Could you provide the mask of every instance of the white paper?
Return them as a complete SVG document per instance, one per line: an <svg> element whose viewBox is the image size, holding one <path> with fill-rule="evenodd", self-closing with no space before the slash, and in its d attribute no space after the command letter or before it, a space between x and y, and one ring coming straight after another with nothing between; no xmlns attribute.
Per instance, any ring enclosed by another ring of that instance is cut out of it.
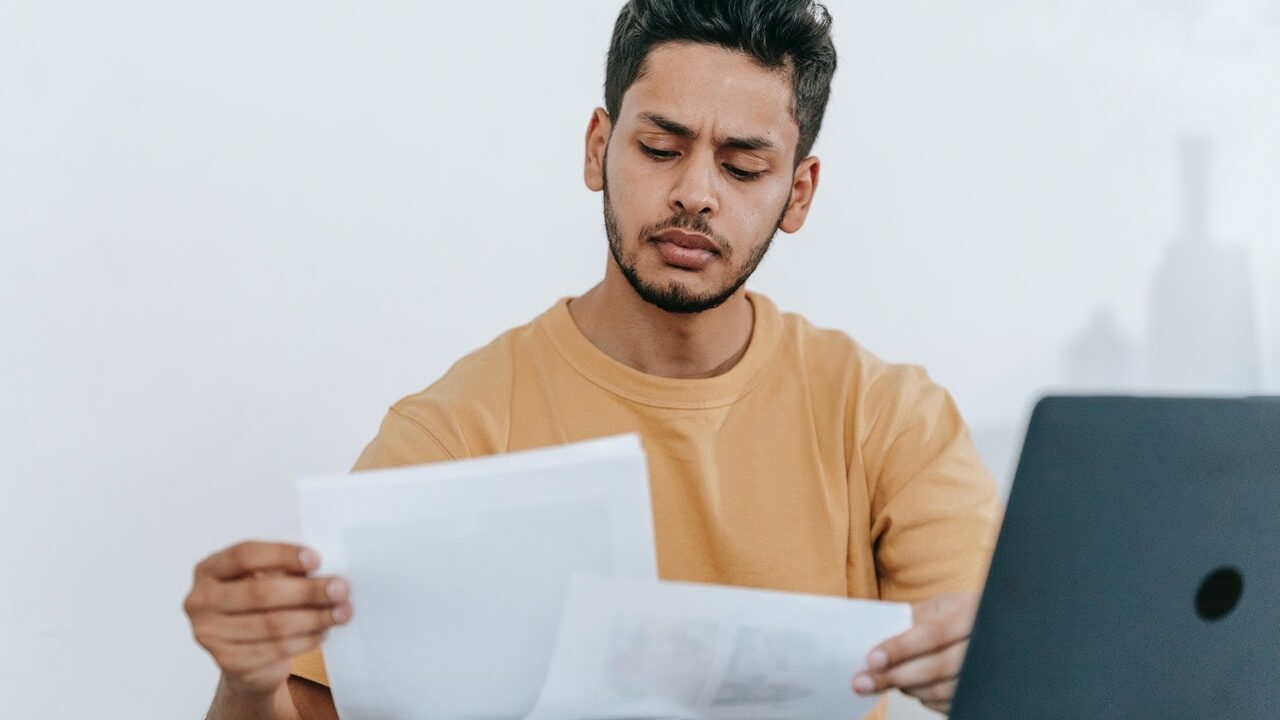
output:
<svg viewBox="0 0 1280 720"><path fill-rule="evenodd" d="M630 435L508 455L297 481L304 543L321 553L322 571L349 579L354 616L346 626L332 629L323 647L334 699L343 720L438 718L521 718L536 702L551 655L569 578L577 572L655 579L657 575L648 477L638 436Z"/></svg>
<svg viewBox="0 0 1280 720"><path fill-rule="evenodd" d="M880 642L911 627L909 605L720 586L577 575L573 578L545 687L536 708L525 720L628 719L677 718L683 720L858 720L873 708L878 699L856 696L850 688L854 673L865 669L866 655Z"/></svg>

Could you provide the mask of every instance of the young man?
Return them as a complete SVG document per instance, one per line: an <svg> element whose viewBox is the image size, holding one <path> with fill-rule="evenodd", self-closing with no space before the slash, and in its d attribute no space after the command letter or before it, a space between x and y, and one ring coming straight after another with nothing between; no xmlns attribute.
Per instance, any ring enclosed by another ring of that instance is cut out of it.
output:
<svg viewBox="0 0 1280 720"><path fill-rule="evenodd" d="M355 466L357 470L499 453L631 431L640 432L649 458L660 574L665 578L914 602L914 628L870 653L871 674L851 676L851 693L898 687L944 712L954 691L998 519L997 497L951 398L918 368L886 364L839 332L820 330L742 288L779 229L791 234L803 226L819 180L819 160L809 155L823 116L836 61L826 9L807 0L631 0L618 17L606 67L606 107L591 114L585 141L585 182L602 193L609 252L604 279L583 296L566 300L459 361L429 389L395 403ZM214 657L223 673L209 718L336 718L317 647L328 627L348 621L353 611L342 579L308 576L319 563L312 551L285 544L243 543L201 561L186 605L197 639Z"/></svg>

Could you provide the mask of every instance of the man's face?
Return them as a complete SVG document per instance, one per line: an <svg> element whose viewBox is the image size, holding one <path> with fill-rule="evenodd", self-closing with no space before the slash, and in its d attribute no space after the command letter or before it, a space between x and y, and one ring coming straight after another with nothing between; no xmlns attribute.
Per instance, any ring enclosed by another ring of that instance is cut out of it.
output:
<svg viewBox="0 0 1280 720"><path fill-rule="evenodd" d="M763 68L748 56L714 46L694 44L667 44L655 47L646 60L645 72L625 93L618 117L614 119L603 166L605 224L614 261L641 298L669 312L694 313L716 307L741 287L763 257L787 210L795 178L793 160L799 132L791 113L792 91L788 72Z"/></svg>

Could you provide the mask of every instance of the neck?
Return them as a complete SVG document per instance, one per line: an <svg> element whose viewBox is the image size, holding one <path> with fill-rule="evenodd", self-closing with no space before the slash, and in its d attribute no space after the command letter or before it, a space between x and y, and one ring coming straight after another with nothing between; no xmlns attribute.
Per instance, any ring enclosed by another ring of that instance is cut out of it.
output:
<svg viewBox="0 0 1280 720"><path fill-rule="evenodd" d="M699 313L686 314L670 313L646 302L638 295L611 260L603 281L569 304L569 311L577 326L590 342L611 358L645 374L676 378L711 378L730 370L745 353L751 338L754 320L753 310L744 289L740 289L718 307Z"/></svg>

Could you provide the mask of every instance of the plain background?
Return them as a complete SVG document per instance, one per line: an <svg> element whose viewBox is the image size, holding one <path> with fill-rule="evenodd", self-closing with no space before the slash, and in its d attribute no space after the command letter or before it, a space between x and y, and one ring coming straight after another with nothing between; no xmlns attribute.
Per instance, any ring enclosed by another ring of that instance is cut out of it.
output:
<svg viewBox="0 0 1280 720"><path fill-rule="evenodd" d="M296 532L292 478L348 468L392 401L429 384L459 356L598 280L606 259L599 198L581 185L582 133L601 96L604 56L618 1L461 3L235 0L221 2L0 0L0 542L0 694L10 717L198 718L216 681L213 664L194 644L179 606L197 559L241 537L290 539ZM1241 346L1258 369L1246 387L1208 375L1179 389L1201 393L1280 390L1280 3L1275 0L1075 0L1071 2L832 2L840 67L818 152L825 166L810 223L797 236L780 235L752 286L820 325L840 328L885 358L922 364L955 393L993 470L1007 487L1023 418L1036 395L1078 381L1145 389L1153 279L1179 229L1178 136L1196 132L1212 143L1212 240L1245 260L1245 272L1201 282L1194 269L1181 276L1195 312L1214 320L1204 287L1244 284L1255 312ZM1126 365L1080 375L1072 348Z"/></svg>

